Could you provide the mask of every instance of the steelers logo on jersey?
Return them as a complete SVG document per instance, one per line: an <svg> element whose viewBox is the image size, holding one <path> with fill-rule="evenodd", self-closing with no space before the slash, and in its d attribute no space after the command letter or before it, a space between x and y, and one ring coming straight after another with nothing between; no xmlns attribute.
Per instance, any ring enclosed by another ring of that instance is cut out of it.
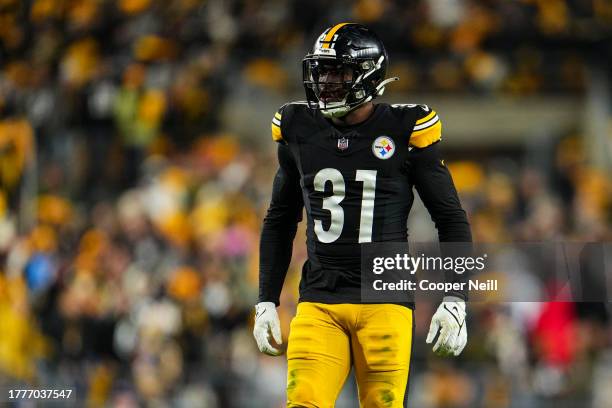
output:
<svg viewBox="0 0 612 408"><path fill-rule="evenodd" d="M393 156L396 150L395 145L393 141L390 137L386 136L379 136L374 142L372 146L372 150L374 155L378 158L382 160L386 160Z"/></svg>

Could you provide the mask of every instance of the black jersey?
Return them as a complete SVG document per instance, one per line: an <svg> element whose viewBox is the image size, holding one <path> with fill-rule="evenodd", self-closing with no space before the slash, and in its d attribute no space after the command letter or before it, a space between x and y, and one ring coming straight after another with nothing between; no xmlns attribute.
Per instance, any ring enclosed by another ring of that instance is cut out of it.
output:
<svg viewBox="0 0 612 408"><path fill-rule="evenodd" d="M417 189L437 226L441 241L470 241L471 237L465 214L461 207L449 173L439 155L437 144L441 138L441 122L436 112L425 105L398 105L376 104L368 120L353 126L336 127L319 112L299 103L284 105L275 115L272 122L272 138L280 144L278 153L280 166L274 184L272 201L264 222L260 251L260 300L277 302L290 259L297 222L301 219L302 206L306 208L308 258L303 268L300 286L300 300L328 303L360 303L361 265L361 244L371 242L407 242L407 218L414 200L413 187Z"/></svg>

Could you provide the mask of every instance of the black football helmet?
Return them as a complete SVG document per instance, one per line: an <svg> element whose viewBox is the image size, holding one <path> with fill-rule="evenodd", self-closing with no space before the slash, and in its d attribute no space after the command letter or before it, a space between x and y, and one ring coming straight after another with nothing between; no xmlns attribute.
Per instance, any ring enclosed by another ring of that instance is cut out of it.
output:
<svg viewBox="0 0 612 408"><path fill-rule="evenodd" d="M327 29L317 38L312 52L303 58L303 80L307 101L310 108L320 110L326 117L342 117L352 110L382 94L387 83L400 79L396 78L385 79L386 72L388 65L388 57L382 41L373 32L363 25L354 23L341 23Z"/></svg>

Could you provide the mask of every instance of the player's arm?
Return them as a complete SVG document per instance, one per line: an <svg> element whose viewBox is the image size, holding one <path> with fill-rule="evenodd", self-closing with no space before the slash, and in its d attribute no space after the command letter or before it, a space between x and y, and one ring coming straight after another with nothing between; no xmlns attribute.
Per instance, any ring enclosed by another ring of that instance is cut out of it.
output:
<svg viewBox="0 0 612 408"><path fill-rule="evenodd" d="M439 141L423 148L413 148L409 155L411 179L420 197L431 216L438 232L439 242L472 242L470 226L457 194L452 178L440 154Z"/></svg>
<svg viewBox="0 0 612 408"><path fill-rule="evenodd" d="M279 170L278 168L274 181L271 201L266 215L264 219L260 242L260 261L259 302L271 302L278 306L280 294L291 259L293 242L297 229L297 225L301 219L303 203L298 170L288 146L279 144L278 149Z"/></svg>
<svg viewBox="0 0 612 408"><path fill-rule="evenodd" d="M471 233L466 214L461 205L450 173L444 163L439 148L439 142L441 138L441 123L435 111L426 109L416 124L410 140L411 146L409 161L411 179L419 195L435 223L440 243L467 243L466 245L454 244L452 248L446 248L442 244L443 256L456 256L471 252ZM448 292L432 319L426 343L432 343L439 331L438 339L434 347L434 353L459 355L467 343L467 330L465 322L466 312L465 301L467 297L466 291ZM447 279L456 282L465 282L467 276L451 272Z"/></svg>
<svg viewBox="0 0 612 408"><path fill-rule="evenodd" d="M293 242L297 229L297 225L301 219L303 203L299 181L299 173L289 147L283 141L280 131L280 127L273 122L272 128L274 140L278 142L278 156L279 166L274 181L271 201L266 215L264 219L260 243L259 303L255 307L255 323L253 333L261 352L271 355L278 355L282 352L270 344L270 334L277 344L282 344L279 318L276 309L278 305L281 291L291 259Z"/></svg>

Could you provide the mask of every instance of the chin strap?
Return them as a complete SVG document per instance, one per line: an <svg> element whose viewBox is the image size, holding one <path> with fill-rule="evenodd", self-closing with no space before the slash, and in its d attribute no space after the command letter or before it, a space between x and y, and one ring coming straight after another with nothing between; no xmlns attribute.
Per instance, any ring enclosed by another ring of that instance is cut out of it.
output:
<svg viewBox="0 0 612 408"><path fill-rule="evenodd" d="M385 85L391 82L398 81L399 79L399 77L391 77L393 78L389 78L381 82L376 88L376 94L380 96L381 95L383 94L385 89Z"/></svg>
<svg viewBox="0 0 612 408"><path fill-rule="evenodd" d="M370 95L363 101L358 105L351 107L341 106L341 107L326 109L321 109L322 115L329 118L336 117L343 117L351 111L357 108L367 102L371 101L374 96ZM399 80L399 77L393 77L385 80L380 83L375 89L374 95L379 96L383 94L385 89L386 84Z"/></svg>
<svg viewBox="0 0 612 408"><path fill-rule="evenodd" d="M344 116L350 112L350 111L355 108L349 108L345 106L344 107L340 107L328 109L322 109L321 112L324 117L331 118L339 118Z"/></svg>

